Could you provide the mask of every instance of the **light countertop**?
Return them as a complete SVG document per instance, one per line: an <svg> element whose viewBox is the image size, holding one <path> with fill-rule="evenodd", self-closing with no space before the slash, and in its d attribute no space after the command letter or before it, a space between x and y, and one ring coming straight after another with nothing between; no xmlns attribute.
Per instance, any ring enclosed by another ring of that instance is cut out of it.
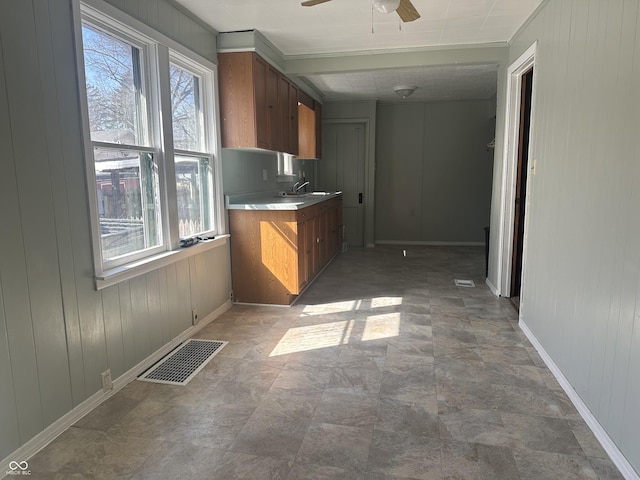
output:
<svg viewBox="0 0 640 480"><path fill-rule="evenodd" d="M296 195L288 195L284 196L281 192L268 192L228 195L225 197L226 207L233 210L296 210L308 207L338 196L342 195L341 191L336 192L309 192Z"/></svg>

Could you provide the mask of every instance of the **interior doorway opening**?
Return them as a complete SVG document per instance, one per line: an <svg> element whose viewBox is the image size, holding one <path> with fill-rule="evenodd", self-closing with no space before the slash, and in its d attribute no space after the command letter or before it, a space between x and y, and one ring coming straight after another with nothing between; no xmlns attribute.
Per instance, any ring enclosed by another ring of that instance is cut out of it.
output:
<svg viewBox="0 0 640 480"><path fill-rule="evenodd" d="M518 150L515 187L512 262L510 288L509 296L518 309L521 289L524 233L527 181L529 166L529 149L533 80L533 66L521 76L520 115L519 123Z"/></svg>
<svg viewBox="0 0 640 480"><path fill-rule="evenodd" d="M532 135L532 120L533 116L535 59L536 44L532 44L508 69L506 122L505 131L502 196L502 205L500 243L498 269L499 295L509 297L519 311L521 304L520 300L523 289L523 273L525 269L525 259L527 228L527 219L526 215L528 187L535 160L530 158L530 146Z"/></svg>

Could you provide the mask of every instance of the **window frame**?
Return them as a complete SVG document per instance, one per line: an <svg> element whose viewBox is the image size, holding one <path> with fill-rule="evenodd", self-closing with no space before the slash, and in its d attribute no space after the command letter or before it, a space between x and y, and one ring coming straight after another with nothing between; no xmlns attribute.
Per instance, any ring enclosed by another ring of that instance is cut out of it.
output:
<svg viewBox="0 0 640 480"><path fill-rule="evenodd" d="M217 234L216 224L220 215L217 211L215 199L216 183L216 174L214 150L215 140L212 133L216 131L215 124L216 118L215 114L217 110L211 107L215 103L214 88L214 76L212 71L205 69L190 58L172 49L168 49L168 57L169 73L171 64L186 71L199 78L200 122L200 127L202 138L202 143L200 150L188 150L175 148L173 141L171 147L173 154L173 165L175 170L175 157L180 156L199 158L207 158L212 173L211 188L214 193L210 201L211 228L195 234L209 236ZM170 134L173 138L173 128ZM175 172L172 178L175 178Z"/></svg>
<svg viewBox="0 0 640 480"><path fill-rule="evenodd" d="M96 288L100 289L219 245L227 241L222 184L220 158L221 145L219 128L218 79L217 65L190 50L116 8L100 0L73 0L77 69L79 84L88 196ZM161 214L159 218L163 240L160 246L141 250L117 262L103 262L97 196L95 191L96 179L95 161L93 154L94 147L114 147L113 143L92 141L89 125L83 46L82 27L84 23L142 49L141 62L146 92L146 146L117 145L131 151L152 151L158 168L159 191ZM191 156L195 152L173 149L172 115L170 99L169 68L170 63L186 66L200 77L201 100L203 113L204 151L197 154L209 158L212 175L211 185L212 227L201 235L217 239L195 249L180 249L179 244L175 167L174 158L182 152Z"/></svg>

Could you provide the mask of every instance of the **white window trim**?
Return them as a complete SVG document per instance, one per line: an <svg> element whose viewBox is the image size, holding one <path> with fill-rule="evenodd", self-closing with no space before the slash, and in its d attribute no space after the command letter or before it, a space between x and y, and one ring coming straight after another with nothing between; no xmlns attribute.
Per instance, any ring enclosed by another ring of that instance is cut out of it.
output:
<svg viewBox="0 0 640 480"><path fill-rule="evenodd" d="M91 217L91 233L96 289L99 290L227 243L228 239L222 184L222 170L220 160L221 144L219 124L219 107L217 98L218 84L217 65L102 0L72 0L74 23L77 71L79 84L82 91L80 96L82 125L86 159L87 195ZM152 43L144 62L149 62L151 56L155 56L155 63L149 67L149 75L160 77L156 65L169 60L174 55L182 62L187 62L206 72L208 87L202 87L208 109L205 121L207 151L202 154L212 157L214 210L214 230L208 233L212 239L188 248L179 248L178 225L172 216L177 219L174 161L165 161L164 156L173 155L172 132L166 125L154 124L154 118L164 120L167 115L159 115L161 95L169 95L168 78L145 79L151 96L148 109L157 109L156 115L146 112L149 119L149 143L155 144L152 150L157 153L156 147L162 141L158 159L163 216L163 226L164 244L161 252L112 268L105 268L102 258L99 228L96 228L98 213L97 198L91 187L95 184L95 170L88 159L93 159L93 144L90 137L87 97L84 92L85 80L82 35L82 21L85 16L91 19L91 23L97 23L119 32L121 28L143 44ZM165 136L160 136L161 131L165 132Z"/></svg>

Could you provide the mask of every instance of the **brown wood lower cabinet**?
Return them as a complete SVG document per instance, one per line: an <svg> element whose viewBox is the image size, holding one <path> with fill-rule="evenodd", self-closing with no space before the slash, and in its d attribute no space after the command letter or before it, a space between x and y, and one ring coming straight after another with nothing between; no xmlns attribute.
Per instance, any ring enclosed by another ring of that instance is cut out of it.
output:
<svg viewBox="0 0 640 480"><path fill-rule="evenodd" d="M235 300L239 302L288 305L300 294L309 283L338 252L341 244L340 238L342 227L342 197L335 197L326 201L298 210L229 210L230 224L233 288Z"/></svg>

